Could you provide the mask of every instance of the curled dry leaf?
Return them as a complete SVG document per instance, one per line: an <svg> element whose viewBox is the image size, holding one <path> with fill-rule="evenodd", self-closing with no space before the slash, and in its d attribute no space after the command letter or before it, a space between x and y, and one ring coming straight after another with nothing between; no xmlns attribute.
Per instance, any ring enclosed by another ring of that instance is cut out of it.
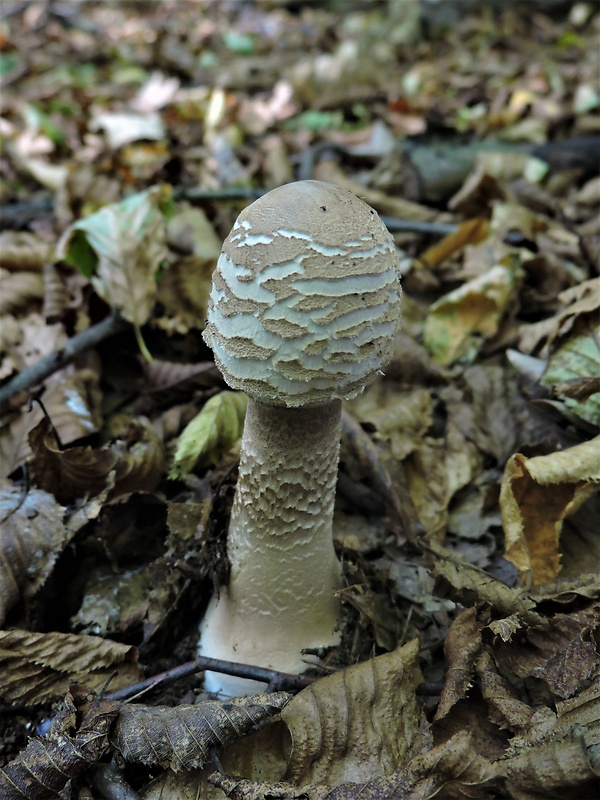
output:
<svg viewBox="0 0 600 800"><path fill-rule="evenodd" d="M524 275L519 256L516 252L506 256L484 274L469 281L432 304L428 312L424 330L424 340L435 361L444 365L449 365L460 359L470 362L474 360L484 340L488 340L495 336Z"/></svg>
<svg viewBox="0 0 600 800"><path fill-rule="evenodd" d="M484 571L473 565L456 557L452 552L438 543L430 539L423 547L429 555L431 575L436 579L436 591L451 595L452 599L466 606L481 604L489 605L496 616L508 617L517 613L521 619L529 624L538 624L543 620L535 610L535 602L521 589L513 589Z"/></svg>
<svg viewBox="0 0 600 800"><path fill-rule="evenodd" d="M197 464L204 466L217 463L224 453L233 446L242 435L247 404L247 396L240 392L224 391L207 401L200 412L186 427L180 436L175 454L173 468L170 474L170 478L184 478Z"/></svg>
<svg viewBox="0 0 600 800"><path fill-rule="evenodd" d="M545 708L539 709L531 718L527 730L520 736L513 739L507 757L496 764L498 772L510 797L519 800L528 800L532 798L561 796L567 786L568 797L594 797L597 793L600 770L597 754L600 743L600 676L597 675L589 687L570 700L557 703L555 711Z"/></svg>
<svg viewBox="0 0 600 800"><path fill-rule="evenodd" d="M112 444L102 448L78 446L60 449L47 420L43 419L29 435L29 442L34 455L30 467L32 479L36 484L51 492L61 501L68 502L74 498L98 494L106 489L110 489L110 496L114 497L135 491L152 491L158 483L162 474L164 459L162 442L148 420L141 417L135 420L130 420L128 426Z"/></svg>
<svg viewBox="0 0 600 800"><path fill-rule="evenodd" d="M517 453L506 464L502 484L500 500L506 539L506 557L517 567L523 584L539 584L555 579L560 571L559 539L563 523L566 517L572 514L597 490L600 483L600 436L573 447L544 456L529 458Z"/></svg>
<svg viewBox="0 0 600 800"><path fill-rule="evenodd" d="M303 785L301 789L288 783L267 784L246 780L240 780L215 774L209 778L210 782L221 789L231 800L289 800L430 800L435 797L445 798L489 797L487 793L475 794L478 788L485 791L484 787L494 781L495 769L487 760L476 753L471 735L463 731L443 744L431 749L425 749L409 761L407 765L386 777L372 778L362 783L346 783L333 786L320 784ZM452 789L451 793L443 793L443 789Z"/></svg>
<svg viewBox="0 0 600 800"><path fill-rule="evenodd" d="M176 772L201 768L210 761L211 751L215 748L223 748L250 732L258 725L278 713L288 703L290 696L283 692L267 695L255 695L226 702L210 701L193 705L181 705L176 707L131 705L123 705L111 737L112 744L126 761L171 769Z"/></svg>
<svg viewBox="0 0 600 800"><path fill-rule="evenodd" d="M48 734L44 739L32 739L25 750L0 772L0 796L5 800L45 800L53 797L64 788L69 780L77 778L91 765L100 760L108 745L108 733L118 713L118 704L104 700L95 700L88 704L85 694L88 690L83 687L72 687L67 694Z"/></svg>
<svg viewBox="0 0 600 800"><path fill-rule="evenodd" d="M290 701L282 713L282 719L289 729L292 739L292 749L284 779L299 785L319 783L336 785L349 781L359 783L376 776L385 776L404 765L410 757L421 723L421 714L416 698L416 687L422 680L417 660L419 647L417 639L391 652L327 677L304 690Z"/></svg>
<svg viewBox="0 0 600 800"><path fill-rule="evenodd" d="M133 647L91 636L56 633L34 633L21 630L0 631L0 697L2 702L27 706L53 702L63 697L72 681L81 683L95 690L101 689L109 678L116 672L110 687L115 690L133 684L143 677L137 665L137 650Z"/></svg>
<svg viewBox="0 0 600 800"><path fill-rule="evenodd" d="M90 280L96 291L112 308L118 310L124 318L138 326L142 325L148 320L157 296L156 275L162 262L166 257L164 209L170 199L167 191L159 186L131 196L123 201L106 206L96 213L73 224L65 233L57 245L57 257L79 268Z"/></svg>
<svg viewBox="0 0 600 800"><path fill-rule="evenodd" d="M32 597L49 575L70 534L64 524L64 509L50 493L37 489L25 490L13 483L5 481L0 484L0 625L4 622L7 612L22 597Z"/></svg>

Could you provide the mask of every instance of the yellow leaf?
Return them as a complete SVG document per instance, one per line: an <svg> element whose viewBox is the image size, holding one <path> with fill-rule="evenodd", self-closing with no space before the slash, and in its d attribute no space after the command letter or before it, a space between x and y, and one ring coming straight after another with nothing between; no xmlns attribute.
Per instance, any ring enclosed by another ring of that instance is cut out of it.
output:
<svg viewBox="0 0 600 800"><path fill-rule="evenodd" d="M506 540L506 558L516 566L521 576L522 584L541 584L555 579L560 571L559 539L564 519L575 511L597 490L600 483L600 437L562 451L529 459L518 453L512 456L506 464L502 484L500 501Z"/></svg>
<svg viewBox="0 0 600 800"><path fill-rule="evenodd" d="M170 477L174 479L185 477L197 464L204 465L216 463L221 457L241 437L247 403L247 397L241 392L224 391L209 400L195 418L189 423L180 436Z"/></svg>

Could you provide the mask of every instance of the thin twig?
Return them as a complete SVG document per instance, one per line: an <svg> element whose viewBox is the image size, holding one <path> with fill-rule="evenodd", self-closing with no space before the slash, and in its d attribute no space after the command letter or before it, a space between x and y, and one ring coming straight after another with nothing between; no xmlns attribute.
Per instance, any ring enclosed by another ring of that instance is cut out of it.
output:
<svg viewBox="0 0 600 800"><path fill-rule="evenodd" d="M151 677L132 685L106 695L106 699L113 701L119 701L138 697L142 694L159 686L166 685L199 672L208 670L262 682L269 684L269 689L290 691L302 689L316 681L319 676L296 675L277 671L256 666L199 656L195 662L189 662Z"/></svg>
<svg viewBox="0 0 600 800"><path fill-rule="evenodd" d="M69 364L75 357L106 339L126 329L130 324L115 312L101 322L74 336L67 341L63 347L47 355L34 364L22 371L0 388L0 406L5 403L12 397L20 392L28 390L42 382L47 377Z"/></svg>

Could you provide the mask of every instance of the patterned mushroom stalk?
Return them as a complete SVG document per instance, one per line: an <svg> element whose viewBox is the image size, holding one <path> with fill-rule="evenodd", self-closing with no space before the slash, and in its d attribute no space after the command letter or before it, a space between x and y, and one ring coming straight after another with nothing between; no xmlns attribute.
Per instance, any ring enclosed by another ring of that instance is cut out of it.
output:
<svg viewBox="0 0 600 800"><path fill-rule="evenodd" d="M301 181L276 188L242 211L224 244L215 272L204 336L227 383L250 396L242 442L239 473L228 535L229 584L213 597L201 626L199 654L294 673L303 672L311 662L301 651L337 645L341 568L333 547L332 522L339 454L341 400L358 395L388 361L399 322L401 292L395 243L375 211L349 191L319 181ZM207 672L206 688L228 694L248 694L262 687L258 683Z"/></svg>

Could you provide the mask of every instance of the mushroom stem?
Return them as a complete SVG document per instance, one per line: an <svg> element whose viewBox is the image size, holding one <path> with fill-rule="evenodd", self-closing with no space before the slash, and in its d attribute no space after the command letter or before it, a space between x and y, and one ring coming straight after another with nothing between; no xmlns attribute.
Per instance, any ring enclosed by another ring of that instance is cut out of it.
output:
<svg viewBox="0 0 600 800"><path fill-rule="evenodd" d="M200 654L297 673L307 668L302 649L335 645L340 639L336 627L340 605L334 593L340 585L341 568L333 548L332 525L340 441L341 401L336 399L324 405L286 409L249 400L242 443L239 475L228 536L228 553L231 564L230 582L211 602L201 628ZM206 678L206 688L237 694L255 690L255 683L209 672Z"/></svg>

